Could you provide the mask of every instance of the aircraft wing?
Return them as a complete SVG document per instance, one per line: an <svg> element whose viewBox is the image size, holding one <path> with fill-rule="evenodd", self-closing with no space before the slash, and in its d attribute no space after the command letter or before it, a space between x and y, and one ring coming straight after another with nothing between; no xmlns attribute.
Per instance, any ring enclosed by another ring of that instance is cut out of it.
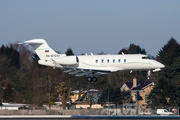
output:
<svg viewBox="0 0 180 120"><path fill-rule="evenodd" d="M108 74L113 72L117 72L122 70L125 70L123 69L120 70L120 69L112 71L113 70L109 71L111 70L105 70L101 69L103 70L97 69L91 69L85 68L87 69L73 68L66 68L62 70L64 71L64 72L69 74L74 75L78 77L85 76L93 74L99 75L104 74Z"/></svg>
<svg viewBox="0 0 180 120"><path fill-rule="evenodd" d="M67 68L63 69L64 72L69 74L74 75L78 77L84 76L88 74L92 74L93 71L80 69L70 68Z"/></svg>
<svg viewBox="0 0 180 120"><path fill-rule="evenodd" d="M115 72L122 71L125 69L117 67L116 66L104 67L88 68L79 68L76 66L66 67L68 66L62 66L53 59L51 58L52 61L54 65L54 68L59 68L63 69L64 72L69 74L74 75L78 77L85 76L97 76L103 74L107 74Z"/></svg>

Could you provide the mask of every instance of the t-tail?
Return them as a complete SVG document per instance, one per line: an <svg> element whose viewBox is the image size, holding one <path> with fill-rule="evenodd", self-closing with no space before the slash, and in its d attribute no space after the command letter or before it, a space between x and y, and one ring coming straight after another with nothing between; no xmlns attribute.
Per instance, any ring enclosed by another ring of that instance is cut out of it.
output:
<svg viewBox="0 0 180 120"><path fill-rule="evenodd" d="M53 49L52 50L44 39L31 39L33 40L29 40L22 43L25 44L32 46L32 47L40 59L38 62L39 64L53 67L60 67L62 66L57 66L56 62L55 64L54 61L55 63L54 59L61 57L66 56L65 54L60 54L56 53Z"/></svg>

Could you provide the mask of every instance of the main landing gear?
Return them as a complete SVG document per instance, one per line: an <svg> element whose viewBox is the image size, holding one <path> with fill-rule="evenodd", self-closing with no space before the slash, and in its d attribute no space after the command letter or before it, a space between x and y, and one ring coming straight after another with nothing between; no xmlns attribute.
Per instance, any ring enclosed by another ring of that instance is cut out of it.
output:
<svg viewBox="0 0 180 120"><path fill-rule="evenodd" d="M97 75L94 73L93 73L89 75L86 75L86 78L88 82L92 82L90 81L96 82L97 80Z"/></svg>
<svg viewBox="0 0 180 120"><path fill-rule="evenodd" d="M97 78L95 77L87 77L87 81L90 82L92 81L95 82L97 81Z"/></svg>

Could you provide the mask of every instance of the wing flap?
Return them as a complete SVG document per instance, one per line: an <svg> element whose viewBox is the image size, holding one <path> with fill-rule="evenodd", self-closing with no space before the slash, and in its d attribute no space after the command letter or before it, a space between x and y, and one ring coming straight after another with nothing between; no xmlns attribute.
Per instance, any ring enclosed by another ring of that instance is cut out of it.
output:
<svg viewBox="0 0 180 120"><path fill-rule="evenodd" d="M87 72L80 73L75 75L76 77L80 77L86 75L87 74L91 74L92 72L91 71L87 71Z"/></svg>
<svg viewBox="0 0 180 120"><path fill-rule="evenodd" d="M68 73L74 71L74 69L68 69L63 71L66 73Z"/></svg>
<svg viewBox="0 0 180 120"><path fill-rule="evenodd" d="M76 74L83 71L79 70L76 70L71 72L67 73L72 75L75 74Z"/></svg>
<svg viewBox="0 0 180 120"><path fill-rule="evenodd" d="M104 74L108 74L114 72L122 71L125 69L119 69L118 67L118 69L115 67L109 70L110 69L100 69L102 70L97 69L93 69L89 68L91 69L85 68L87 69L75 68L77 69L73 68L66 68L64 71L64 72L69 74L74 75L77 77L86 76L84 75L93 74L91 73L99 75Z"/></svg>

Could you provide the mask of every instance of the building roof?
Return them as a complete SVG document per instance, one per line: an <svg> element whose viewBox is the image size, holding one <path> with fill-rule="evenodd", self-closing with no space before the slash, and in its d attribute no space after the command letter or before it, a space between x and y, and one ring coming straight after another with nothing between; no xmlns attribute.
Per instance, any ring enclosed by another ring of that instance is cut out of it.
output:
<svg viewBox="0 0 180 120"><path fill-rule="evenodd" d="M125 82L126 86L131 90L143 90L149 86L154 84L154 82L152 81L137 81L137 86L133 88L133 81L127 81L129 82Z"/></svg>

